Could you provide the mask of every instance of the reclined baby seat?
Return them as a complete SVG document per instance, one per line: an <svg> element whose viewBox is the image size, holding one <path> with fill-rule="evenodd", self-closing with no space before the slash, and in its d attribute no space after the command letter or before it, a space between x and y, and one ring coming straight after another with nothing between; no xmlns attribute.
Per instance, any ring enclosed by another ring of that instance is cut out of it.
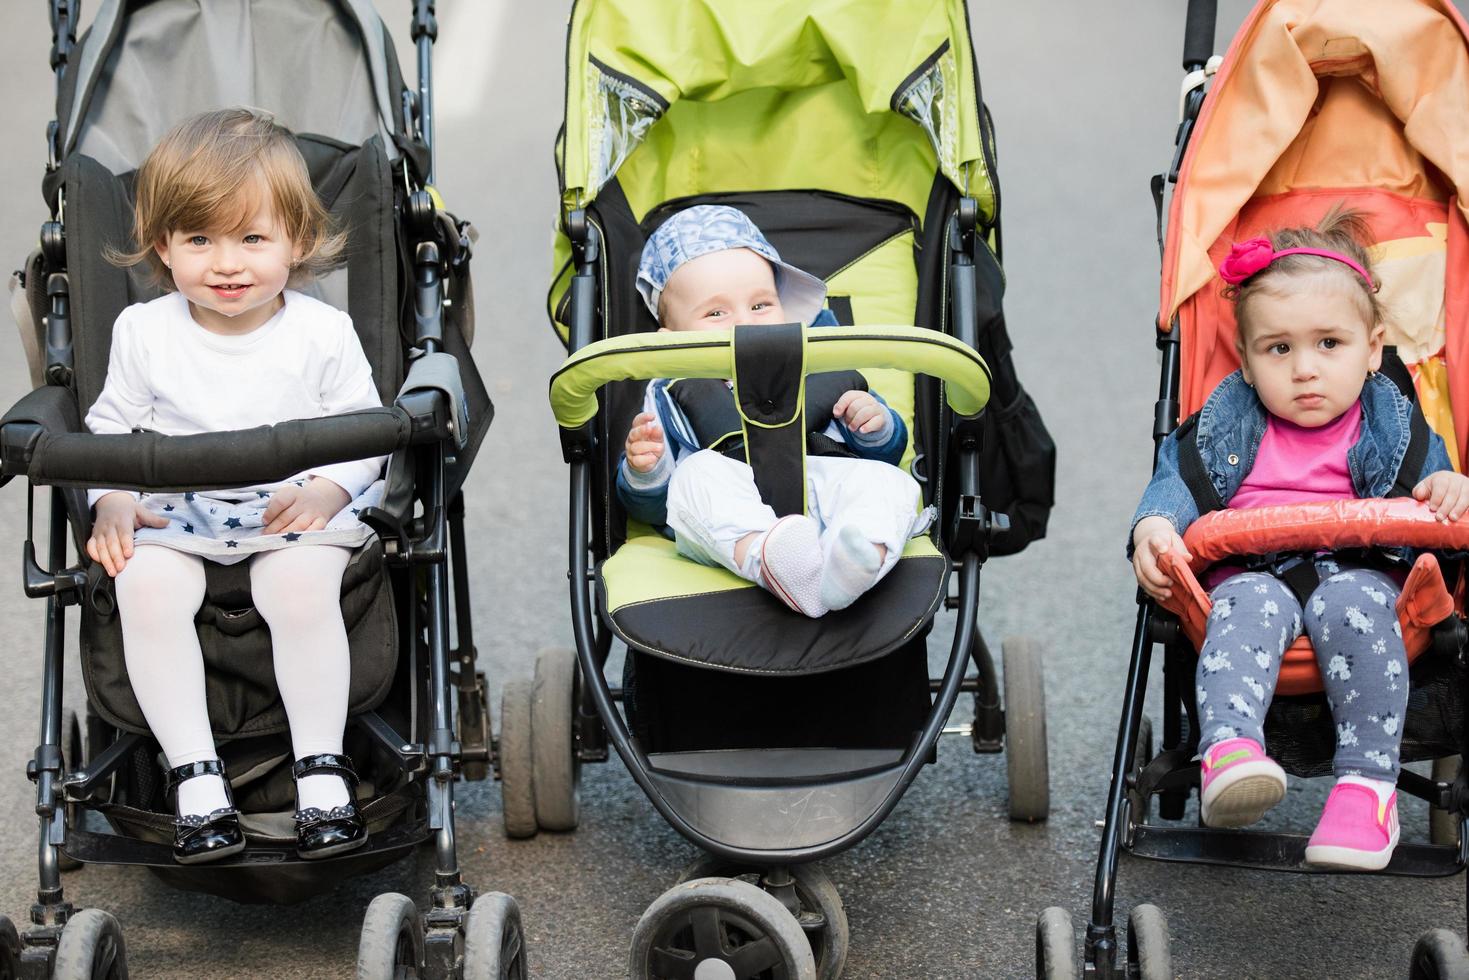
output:
<svg viewBox="0 0 1469 980"><path fill-rule="evenodd" d="M296 902L402 858L420 842L435 839L438 875L426 920L405 895L379 894L364 922L359 976L385 976L407 967L446 977L462 963L465 937L487 963L520 956L519 915L508 895L475 895L461 880L455 855L452 801L455 774L483 780L493 762L482 675L477 674L468 609L461 487L493 412L470 355L469 228L441 209L433 183L429 55L436 31L430 3L417 3L412 30L419 49L420 91L405 87L390 36L369 3L352 0L261 0L200 4L192 0L104 3L86 36L76 42L76 4L53 0L58 95L44 190L53 215L17 283L27 299L21 325L36 387L6 414L0 428L4 477L50 487L49 555L39 563L27 529L25 590L48 606L42 739L29 769L42 815L39 898L23 938L0 918L0 974L13 975L23 959L29 975L101 976L126 966L120 927L112 915L65 901L60 872L68 863L97 862L147 866L174 887L207 891L245 902ZM91 524L83 488L100 485L149 491L235 487L283 479L310 465L391 453L383 505L362 515L379 533L351 558L342 588L353 665L346 749L361 778L357 799L372 832L368 845L339 857L303 862L294 854L292 754L273 674L268 630L251 604L247 566L206 564L207 596L197 620L206 663L208 707L249 844L241 855L208 865L180 866L171 859L172 817L159 758L127 678L110 579L81 552ZM294 131L321 198L350 238L345 265L316 284L318 295L351 314L386 407L345 416L188 437L87 435L80 421L104 384L113 321L124 307L157 293L103 258L104 246L131 247L131 191L135 168L159 137L189 114L236 103L267 108ZM88 702L81 720L61 702L66 606L79 606L81 664ZM450 646L449 588L457 589L457 646Z"/></svg>
<svg viewBox="0 0 1469 980"><path fill-rule="evenodd" d="M915 4L581 0L568 28L567 113L557 152L562 198L549 315L572 355L552 380L551 397L571 471L571 596L577 651L545 654L536 674L574 680L550 712L526 684L507 683L501 744L507 831L515 836L576 825L575 766L607 758L609 741L664 819L711 855L647 910L634 932L629 970L634 977L839 975L847 946L846 919L831 881L811 863L858 843L889 814L925 762L961 689L975 692L974 750L992 753L1008 740L1012 818L1040 821L1049 809L1039 649L1023 638L1004 643L1004 709L994 667L976 623L979 566L988 554L1012 552L1042 532L1050 503L1051 445L1010 364L1000 305L998 198L992 132L982 112L964 4L943 0ZM736 378L745 416L773 427L745 426L758 487L781 514L803 509L803 372L857 369L907 418L915 438L904 459L942 515L933 534L912 539L896 569L851 608L811 621L739 577L677 557L672 541L625 518L612 488L624 440L649 378ZM644 240L672 213L696 204L731 204L752 217L788 262L826 279L838 327L736 327L733 332L660 334L633 286ZM945 675L930 682L924 640L943 607L960 611ZM1030 469L1022 473L1003 454L1003 434L1026 427ZM622 687L609 686L604 670L614 638L630 649ZM512 733L517 719L528 719L529 736Z"/></svg>
<svg viewBox="0 0 1469 980"><path fill-rule="evenodd" d="M1141 595L1085 950L1086 976L1173 977L1166 920L1154 905L1135 905L1128 916L1126 962L1121 963L1113 909L1119 847L1140 857L1327 874L1303 863L1307 837L1262 830L1221 830L1149 820L1154 796L1162 820L1179 821L1200 778L1193 678L1210 603L1196 576L1215 562L1287 553L1409 545L1424 550L1409 572L1397 609L1409 658L1410 695L1401 749L1402 762L1436 760L1432 779L1404 768L1397 788L1433 805L1429 845L1402 839L1385 874L1449 876L1465 869L1461 844L1469 787L1459 760L1466 740L1462 553L1469 544L1469 521L1445 527L1410 496L1433 425L1461 472L1469 445L1469 246L1464 198L1469 182L1469 28L1451 3L1434 0L1264 0L1249 14L1224 59L1213 57L1214 0L1190 0L1185 40L1183 117L1170 174L1153 178L1164 263L1156 338L1163 364L1153 433L1155 444L1201 408L1215 385L1238 368L1233 310L1215 270L1233 244L1281 227L1316 223L1337 201L1364 212L1372 233L1371 253L1386 317L1388 351L1383 368L1422 409L1393 498L1204 512L1183 537L1194 562L1162 556L1178 586L1162 606ZM1295 777L1329 775L1337 739L1310 643L1304 635L1287 651L1265 727L1268 753ZM1412 977L1469 977L1469 958L1461 936L1438 928L1422 935L1413 953ZM1044 911L1037 930L1037 976L1074 978L1074 933L1065 909ZM1143 698L1154 644L1164 646L1163 721L1158 755ZM1176 182L1162 235L1165 182Z"/></svg>

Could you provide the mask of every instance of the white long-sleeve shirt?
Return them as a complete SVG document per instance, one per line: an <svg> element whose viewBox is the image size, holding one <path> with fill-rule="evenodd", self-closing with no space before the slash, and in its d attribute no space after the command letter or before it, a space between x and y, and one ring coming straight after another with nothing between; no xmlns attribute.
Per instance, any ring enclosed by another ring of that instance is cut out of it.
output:
<svg viewBox="0 0 1469 980"><path fill-rule="evenodd" d="M124 309L114 325L105 387L85 417L88 429L97 434L126 433L140 427L173 436L248 428L296 419L318 418L382 405L370 368L348 314L298 292L286 290L284 307L268 322L244 336L212 334L192 319L186 299L177 292ZM384 457L314 467L293 478L312 475L331 480L355 498L379 477ZM90 490L88 502L92 504L108 490Z"/></svg>

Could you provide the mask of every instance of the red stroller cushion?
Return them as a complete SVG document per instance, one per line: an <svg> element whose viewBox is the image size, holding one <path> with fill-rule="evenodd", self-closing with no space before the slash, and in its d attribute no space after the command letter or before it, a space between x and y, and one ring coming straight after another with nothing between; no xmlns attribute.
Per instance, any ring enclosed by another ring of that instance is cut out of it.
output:
<svg viewBox="0 0 1469 980"><path fill-rule="evenodd" d="M1469 549L1469 517L1448 525L1436 520L1426 505L1406 498L1387 500L1352 500L1212 512L1190 525L1183 539L1193 557L1192 564L1175 551L1160 556L1159 565L1175 583L1170 598L1160 604L1179 617L1184 633L1197 649L1202 645L1212 603L1194 572L1231 557L1295 550L1365 548L1383 545L1407 545L1418 548ZM1408 660L1410 664L1431 644L1431 628L1457 610L1458 605L1448 589L1435 555L1426 552L1416 559L1396 604ZM1322 691L1322 684L1310 640L1303 634L1286 650L1276 688L1277 694L1296 695Z"/></svg>

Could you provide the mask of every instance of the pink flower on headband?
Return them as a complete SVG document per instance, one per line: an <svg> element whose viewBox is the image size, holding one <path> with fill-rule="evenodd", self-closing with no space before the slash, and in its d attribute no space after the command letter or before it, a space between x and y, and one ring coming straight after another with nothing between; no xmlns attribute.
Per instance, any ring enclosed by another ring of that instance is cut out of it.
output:
<svg viewBox="0 0 1469 980"><path fill-rule="evenodd" d="M1264 236L1233 244L1229 254L1219 266L1219 274L1224 281L1231 285L1238 285L1270 264L1275 257L1275 251L1269 239Z"/></svg>

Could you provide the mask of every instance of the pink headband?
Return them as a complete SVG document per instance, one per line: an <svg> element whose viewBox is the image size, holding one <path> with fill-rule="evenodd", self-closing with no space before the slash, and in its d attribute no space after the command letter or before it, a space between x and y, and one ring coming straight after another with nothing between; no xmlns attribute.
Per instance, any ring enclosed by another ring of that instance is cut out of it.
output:
<svg viewBox="0 0 1469 980"><path fill-rule="evenodd" d="M1371 290L1376 291L1377 285L1367 271L1358 263L1346 255L1334 251L1311 248L1289 248L1276 251L1268 238L1257 237L1233 245L1229 254L1219 266L1219 273L1222 279L1231 285L1238 285L1265 268L1278 258L1295 254L1313 255L1337 261L1349 267L1363 278Z"/></svg>

